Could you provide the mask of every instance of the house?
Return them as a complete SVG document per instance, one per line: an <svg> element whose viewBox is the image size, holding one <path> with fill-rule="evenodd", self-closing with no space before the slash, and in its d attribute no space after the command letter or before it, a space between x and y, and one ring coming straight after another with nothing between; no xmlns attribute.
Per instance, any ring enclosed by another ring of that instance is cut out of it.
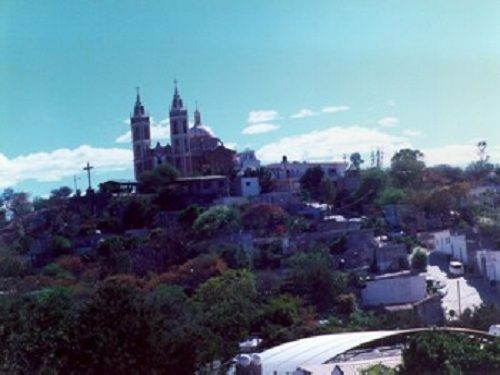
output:
<svg viewBox="0 0 500 375"><path fill-rule="evenodd" d="M378 241L378 246L375 250L375 259L377 268L379 272L391 272L398 271L409 268L408 254L406 249L406 245L401 243L385 242Z"/></svg>
<svg viewBox="0 0 500 375"><path fill-rule="evenodd" d="M427 244L428 248L438 253L448 255L451 259L459 261L466 265L469 263L468 258L466 236L453 233L449 230L441 230L443 231L432 232L427 235L429 236L421 236Z"/></svg>
<svg viewBox="0 0 500 375"><path fill-rule="evenodd" d="M401 271L401 272L390 274L379 275L367 280L365 288L362 289L361 294L363 306L396 305L394 304L414 303L422 300L427 297L427 288L424 274L413 274L409 271Z"/></svg>
<svg viewBox="0 0 500 375"><path fill-rule="evenodd" d="M258 177L249 177L239 176L234 179L231 187L232 187L231 191L232 195L240 197L247 197L258 196L261 190L259 181Z"/></svg>
<svg viewBox="0 0 500 375"><path fill-rule="evenodd" d="M477 269L479 273L487 280L493 283L500 282L500 251L486 250L479 250L476 254Z"/></svg>

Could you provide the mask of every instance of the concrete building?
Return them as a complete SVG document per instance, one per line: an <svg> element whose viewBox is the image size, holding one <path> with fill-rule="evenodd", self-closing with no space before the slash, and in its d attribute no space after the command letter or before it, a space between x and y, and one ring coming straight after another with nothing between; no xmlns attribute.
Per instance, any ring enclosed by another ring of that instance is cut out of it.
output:
<svg viewBox="0 0 500 375"><path fill-rule="evenodd" d="M479 250L476 254L477 269L480 274L487 280L491 282L500 282L500 251L484 250Z"/></svg>
<svg viewBox="0 0 500 375"><path fill-rule="evenodd" d="M299 162L297 161L289 162L286 156L284 156L281 162L267 165L267 168L271 173L273 181L274 191L298 193L300 190L300 178L306 173L307 169L319 166L324 172L324 176L336 182L345 176L347 166L347 162L318 162L314 163L310 162Z"/></svg>
<svg viewBox="0 0 500 375"><path fill-rule="evenodd" d="M450 259L459 261L466 265L467 265L469 261L468 257L467 248L466 236L452 233L449 229L430 233L427 239L427 245L431 250L450 256Z"/></svg>
<svg viewBox="0 0 500 375"><path fill-rule="evenodd" d="M240 173L244 173L245 171L250 170L254 171L260 168L260 162L257 158L255 154L255 151L247 149L237 154L238 168L240 172Z"/></svg>
<svg viewBox="0 0 500 375"><path fill-rule="evenodd" d="M413 274L408 271L405 271L392 274L387 274L376 276L366 282L366 287L361 290L362 304L365 306L391 305L417 302L422 300L427 297L427 288L424 274Z"/></svg>
<svg viewBox="0 0 500 375"><path fill-rule="evenodd" d="M233 185L234 187L233 191L233 195L244 197L251 197L258 196L261 190L260 188L259 179L256 177L244 177L238 176L234 181Z"/></svg>

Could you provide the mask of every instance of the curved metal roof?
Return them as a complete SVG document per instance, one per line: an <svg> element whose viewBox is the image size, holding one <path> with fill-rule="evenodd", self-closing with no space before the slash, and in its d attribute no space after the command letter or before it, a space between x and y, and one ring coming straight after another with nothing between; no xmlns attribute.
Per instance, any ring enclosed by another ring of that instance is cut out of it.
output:
<svg viewBox="0 0 500 375"><path fill-rule="evenodd" d="M259 354L261 359L263 375L292 375L297 368L304 365L323 364L340 354L376 340L391 336L436 330L443 331L467 333L487 337L491 337L487 332L456 328L418 328L417 329L390 331L373 331L342 333L316 336L285 343L267 350Z"/></svg>

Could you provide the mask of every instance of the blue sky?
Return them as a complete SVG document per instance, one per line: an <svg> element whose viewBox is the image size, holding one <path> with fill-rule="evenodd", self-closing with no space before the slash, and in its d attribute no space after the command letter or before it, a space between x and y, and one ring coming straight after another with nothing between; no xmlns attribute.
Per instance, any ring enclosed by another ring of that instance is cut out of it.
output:
<svg viewBox="0 0 500 375"><path fill-rule="evenodd" d="M43 196L54 187L73 184L73 175L81 176L80 185L85 183L82 168L87 160L95 165L94 176L97 182L112 178L132 178L132 170L127 118L134 102L136 86L140 86L143 101L154 120L155 135L167 134L167 116L174 78L178 78L180 93L191 112L197 101L205 123L229 145L241 149L251 146L265 162L279 160L284 153L297 160L338 160L346 153L360 151L368 158L369 151L379 146L386 151L386 165L392 152L401 147L416 147L423 150L428 164L449 163L463 165L475 157L473 144L482 138L488 141L488 150L494 162L500 162L500 48L500 1L313 1L44 1L34 2L7 0L0 3L0 189L9 186Z"/></svg>

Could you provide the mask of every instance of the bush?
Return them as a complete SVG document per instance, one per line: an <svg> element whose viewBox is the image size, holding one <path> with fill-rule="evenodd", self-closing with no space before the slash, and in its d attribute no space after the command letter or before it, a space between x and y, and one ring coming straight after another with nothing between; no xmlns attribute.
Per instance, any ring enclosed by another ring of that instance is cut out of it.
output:
<svg viewBox="0 0 500 375"><path fill-rule="evenodd" d="M65 255L72 254L72 250L71 243L68 239L62 236L57 235L53 235L51 239L49 247L51 252L54 257L58 257L62 255Z"/></svg>
<svg viewBox="0 0 500 375"><path fill-rule="evenodd" d="M28 265L17 257L11 256L5 256L0 258L0 277L21 277L27 274L29 270Z"/></svg>
<svg viewBox="0 0 500 375"><path fill-rule="evenodd" d="M426 271L428 262L428 256L426 252L420 249L416 250L412 257L411 261L411 265L412 269L419 271Z"/></svg>

